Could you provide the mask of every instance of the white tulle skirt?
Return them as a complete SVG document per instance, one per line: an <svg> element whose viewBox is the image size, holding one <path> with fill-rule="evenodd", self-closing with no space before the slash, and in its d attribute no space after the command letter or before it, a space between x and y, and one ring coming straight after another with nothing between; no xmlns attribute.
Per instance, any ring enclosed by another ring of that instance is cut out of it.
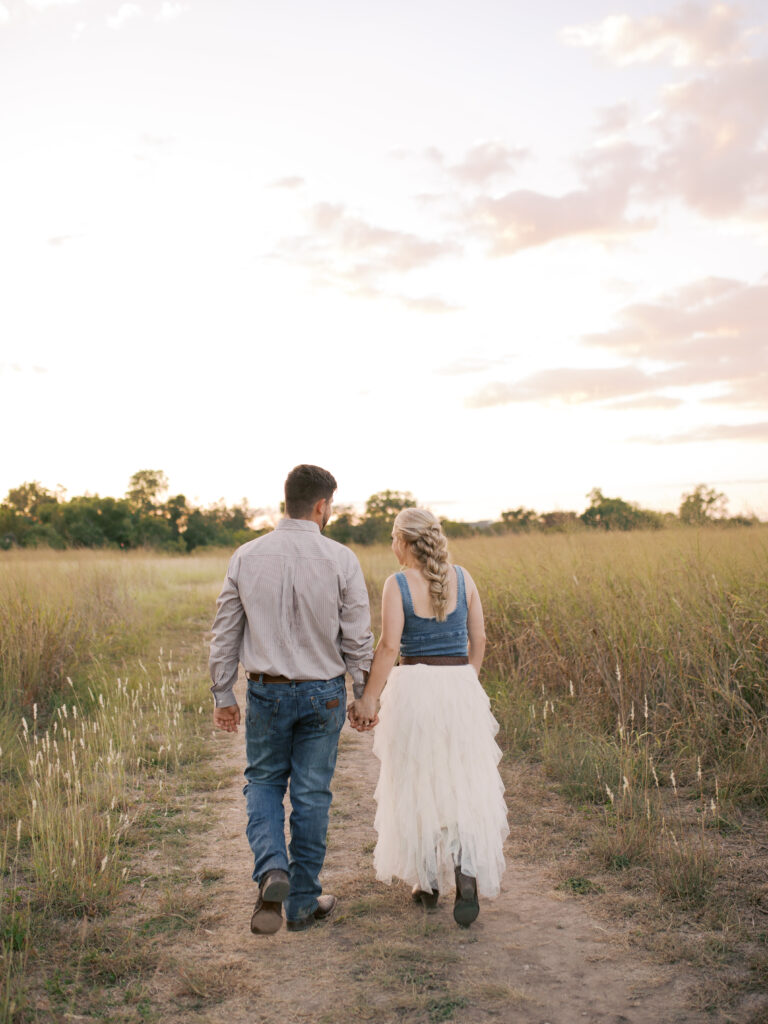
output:
<svg viewBox="0 0 768 1024"><path fill-rule="evenodd" d="M499 727L491 711L489 699L471 666L447 666L414 665L394 667L381 698L380 724L376 728L373 749L382 764L375 794L377 805L375 823L378 839L373 857L377 879L390 884L393 875L426 890L435 887L447 892L455 886L454 864L460 864L464 873L476 877L480 896L497 897L504 868L503 843L509 831L503 784L497 768L502 752L494 739Z"/></svg>

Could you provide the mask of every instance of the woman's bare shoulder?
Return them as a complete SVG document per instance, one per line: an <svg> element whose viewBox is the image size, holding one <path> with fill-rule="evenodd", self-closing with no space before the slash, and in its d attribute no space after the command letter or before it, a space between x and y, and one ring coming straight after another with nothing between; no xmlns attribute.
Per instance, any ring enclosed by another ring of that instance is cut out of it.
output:
<svg viewBox="0 0 768 1024"><path fill-rule="evenodd" d="M465 567L457 565L455 568L463 574L467 590L470 591L477 592L477 587L470 573Z"/></svg>

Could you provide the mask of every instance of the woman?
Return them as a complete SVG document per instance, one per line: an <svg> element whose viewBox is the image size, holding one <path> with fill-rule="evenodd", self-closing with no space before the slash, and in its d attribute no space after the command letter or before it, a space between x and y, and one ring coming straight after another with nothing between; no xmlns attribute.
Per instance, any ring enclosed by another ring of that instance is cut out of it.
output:
<svg viewBox="0 0 768 1024"><path fill-rule="evenodd" d="M495 898L504 868L502 846L508 831L502 783L497 768L501 752L494 738L499 728L478 678L485 647L483 612L477 588L466 570L449 564L447 542L438 519L426 509L402 509L394 523L392 549L404 570L386 579L382 597L382 631L363 696L349 706L350 722L361 731L378 724L373 749L381 762L375 823L378 839L373 857L377 878L390 884L393 875L413 883L413 899L434 908L439 894L455 882L454 918L461 926L469 926L479 913L478 895ZM381 695L381 718L377 719L376 704ZM401 665L393 667L399 652Z"/></svg>

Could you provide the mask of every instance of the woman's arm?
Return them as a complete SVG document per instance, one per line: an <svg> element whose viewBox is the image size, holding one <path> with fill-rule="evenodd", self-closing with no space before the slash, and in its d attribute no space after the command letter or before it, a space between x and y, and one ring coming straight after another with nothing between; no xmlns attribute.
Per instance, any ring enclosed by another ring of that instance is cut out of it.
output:
<svg viewBox="0 0 768 1024"><path fill-rule="evenodd" d="M354 702L352 713L357 719L367 723L376 717L376 704L379 698L397 658L404 624L404 615L400 590L395 576L390 576L385 582L382 594L382 633L376 648L368 679L362 697Z"/></svg>
<svg viewBox="0 0 768 1024"><path fill-rule="evenodd" d="M474 582L465 570L465 575L468 610L467 626L469 639L469 647L468 652L470 664L474 667L478 677L484 656L486 644L483 610L478 590Z"/></svg>

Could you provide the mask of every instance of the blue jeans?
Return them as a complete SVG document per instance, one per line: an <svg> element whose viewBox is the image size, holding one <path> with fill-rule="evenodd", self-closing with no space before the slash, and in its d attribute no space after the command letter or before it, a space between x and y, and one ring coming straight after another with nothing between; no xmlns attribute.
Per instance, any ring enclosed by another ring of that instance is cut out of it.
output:
<svg viewBox="0 0 768 1024"><path fill-rule="evenodd" d="M332 799L330 784L335 769L339 736L346 714L346 692L343 675L333 679L272 684L249 680L246 716L246 784L244 788L248 819L246 832L254 857L253 879L258 883L266 872L276 869L287 870L290 880L290 893L284 904L287 920L297 920L314 913L322 890L318 878L325 857L329 807ZM283 802L289 780L292 811L290 818L290 844L286 853Z"/></svg>

